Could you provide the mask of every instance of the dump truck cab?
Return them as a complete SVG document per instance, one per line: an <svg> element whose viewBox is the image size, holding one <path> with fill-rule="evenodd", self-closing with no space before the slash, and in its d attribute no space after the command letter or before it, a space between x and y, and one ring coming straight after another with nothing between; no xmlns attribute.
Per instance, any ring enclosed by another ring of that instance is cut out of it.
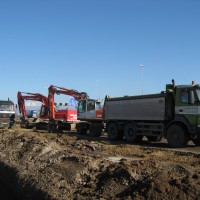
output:
<svg viewBox="0 0 200 200"><path fill-rule="evenodd" d="M174 121L182 123L190 134L189 138L193 139L200 138L200 85L194 85L194 83L191 85L184 85L176 86L174 91L175 95L175 114Z"/></svg>
<svg viewBox="0 0 200 200"><path fill-rule="evenodd" d="M171 102L172 102L171 106L166 106L166 108L170 108L172 114L170 119L169 117L167 122L166 120L165 132L165 136L167 139L169 144L174 147L179 147L184 146L189 142L187 141L192 140L195 145L199 146L200 144L200 85L195 84L193 80L191 85L177 85L176 87L174 81L172 81L172 84L167 84L166 87L166 92L167 96L171 96Z"/></svg>
<svg viewBox="0 0 200 200"><path fill-rule="evenodd" d="M14 125L15 119L14 103L12 101L8 100L6 101L0 101L0 128L4 128L6 127L10 128Z"/></svg>

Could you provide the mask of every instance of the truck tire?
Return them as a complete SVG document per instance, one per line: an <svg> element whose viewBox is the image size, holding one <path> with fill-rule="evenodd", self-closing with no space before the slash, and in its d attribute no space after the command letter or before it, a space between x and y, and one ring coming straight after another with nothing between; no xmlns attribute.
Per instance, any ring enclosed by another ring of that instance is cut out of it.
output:
<svg viewBox="0 0 200 200"><path fill-rule="evenodd" d="M130 123L126 125L125 126L124 130L125 140L130 143L131 143L135 142L137 137L136 133L137 131L136 124L134 123Z"/></svg>
<svg viewBox="0 0 200 200"><path fill-rule="evenodd" d="M167 131L167 140L169 145L175 148L178 148L186 146L189 140L187 134L186 135L186 130L182 127L178 125L173 125L169 127Z"/></svg>
<svg viewBox="0 0 200 200"><path fill-rule="evenodd" d="M97 137L101 136L102 129L101 124L96 123L96 125L94 122L92 125L91 123L89 130L89 134L93 137Z"/></svg>
<svg viewBox="0 0 200 200"><path fill-rule="evenodd" d="M200 136L199 136L191 141L193 141L193 142L196 146L200 146Z"/></svg>
<svg viewBox="0 0 200 200"><path fill-rule="evenodd" d="M107 130L108 138L112 141L118 140L120 137L120 133L116 124L114 123L110 123L108 126Z"/></svg>
<svg viewBox="0 0 200 200"><path fill-rule="evenodd" d="M85 135L87 132L87 130L84 125L80 124L77 124L76 127L76 131L78 135Z"/></svg>

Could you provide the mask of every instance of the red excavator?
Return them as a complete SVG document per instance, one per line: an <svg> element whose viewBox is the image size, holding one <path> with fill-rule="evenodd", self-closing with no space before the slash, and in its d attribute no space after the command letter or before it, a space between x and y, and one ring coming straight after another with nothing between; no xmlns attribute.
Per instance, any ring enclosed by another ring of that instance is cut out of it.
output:
<svg viewBox="0 0 200 200"><path fill-rule="evenodd" d="M17 95L19 111L21 115L21 119L20 126L23 128L31 128L37 126L38 129L45 129L48 122L48 97L38 93L33 93L21 92L19 91ZM27 115L25 105L25 100L29 100L42 102L42 104L40 112L40 117L38 118L31 118L27 117Z"/></svg>
<svg viewBox="0 0 200 200"><path fill-rule="evenodd" d="M56 114L54 104L54 95L57 94L62 94L72 96L78 101L77 117L78 121L76 124L77 133L80 134L86 134L89 129L89 131L90 135L95 136L100 136L102 131L103 125L102 112L103 110L99 101L92 99L90 99L86 92L79 92L75 90L52 85L48 88L49 94L48 93L49 105L49 122L48 131L50 132L54 131L58 128L59 122L57 118L56 120Z"/></svg>
<svg viewBox="0 0 200 200"><path fill-rule="evenodd" d="M22 128L30 128L35 127L38 129L46 129L49 121L49 98L43 95L38 93L34 93L18 92L18 96L17 94L18 100L19 111L22 115L21 118L21 122L20 124ZM69 110L65 109L67 110L59 110L55 112L55 118L59 123L59 129L70 130L71 128L71 123L74 123L72 122L77 121L77 111L75 110ZM40 114L38 118L28 118L26 113L25 104L25 100L29 100L42 102L42 105L40 110ZM62 123L63 119L65 122L65 124ZM62 118L62 121L59 119Z"/></svg>

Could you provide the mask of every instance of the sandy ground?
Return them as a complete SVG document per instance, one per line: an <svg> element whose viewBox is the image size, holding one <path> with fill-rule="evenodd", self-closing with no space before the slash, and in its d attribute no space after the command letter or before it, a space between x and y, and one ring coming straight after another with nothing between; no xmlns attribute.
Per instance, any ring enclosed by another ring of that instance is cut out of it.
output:
<svg viewBox="0 0 200 200"><path fill-rule="evenodd" d="M148 144L147 140L135 145L122 142L111 143L104 134L99 138L92 138L88 136L79 136L72 132L60 134L52 133L48 133L45 131L37 131L26 129L21 129L17 125L11 129L5 130L0 130L0 195L1 199L56 199L60 200L73 199L154 199L200 199L200 153L199 148L190 143L187 148L181 149L171 149L165 142Z"/></svg>

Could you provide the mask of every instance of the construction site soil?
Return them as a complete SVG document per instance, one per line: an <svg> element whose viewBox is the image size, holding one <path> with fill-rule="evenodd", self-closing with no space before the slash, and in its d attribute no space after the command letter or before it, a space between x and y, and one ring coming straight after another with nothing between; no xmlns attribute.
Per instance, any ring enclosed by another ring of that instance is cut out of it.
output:
<svg viewBox="0 0 200 200"><path fill-rule="evenodd" d="M93 138L89 136L79 136L73 132L69 132L60 134L43 131L38 131L30 129L21 129L17 124L11 129L0 129L0 199L10 200L17 199L23 200L26 199L53 199L58 200L75 199L79 200L98 199L102 200L107 199L179 199L183 200L200 199L200 153L198 147L191 145L184 149L172 149L164 142L149 144L146 139L140 144L128 144L123 141L114 143L109 141L105 134L99 138ZM198 151L188 151L196 148Z"/></svg>

